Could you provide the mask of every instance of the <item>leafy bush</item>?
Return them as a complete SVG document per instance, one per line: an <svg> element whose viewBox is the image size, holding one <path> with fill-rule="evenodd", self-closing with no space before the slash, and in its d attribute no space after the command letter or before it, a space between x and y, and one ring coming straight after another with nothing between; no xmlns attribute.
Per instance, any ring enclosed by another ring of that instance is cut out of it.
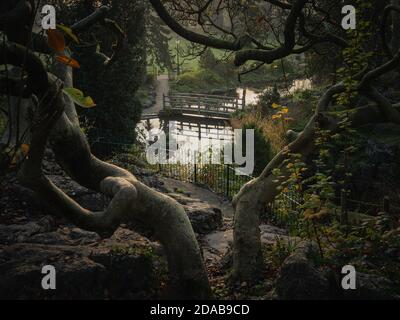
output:
<svg viewBox="0 0 400 320"><path fill-rule="evenodd" d="M218 63L211 49L208 48L201 56L199 60L199 65L201 69L208 69L212 70L216 67Z"/></svg>
<svg viewBox="0 0 400 320"><path fill-rule="evenodd" d="M293 101L296 102L302 103L306 102L310 103L311 101L315 100L315 94L314 90L306 89L302 90L295 90L293 94Z"/></svg>
<svg viewBox="0 0 400 320"><path fill-rule="evenodd" d="M245 150L246 141L245 136L245 129L254 129L254 159L255 161L254 172L253 174L257 176L262 172L264 168L269 162L273 158L273 154L270 142L264 135L262 129L258 127L256 123L247 123L242 127L243 131L243 137L244 145L243 149Z"/></svg>
<svg viewBox="0 0 400 320"><path fill-rule="evenodd" d="M268 141L271 147L272 153L275 154L281 150L286 144L285 134L286 130L280 123L269 118L264 118L259 114L253 113L249 113L242 116L238 121L241 127L253 127L257 128L259 132L261 132L264 140ZM256 149L259 148L256 143ZM265 166L268 163L264 163Z"/></svg>
<svg viewBox="0 0 400 320"><path fill-rule="evenodd" d="M272 105L275 104L279 104L280 100L280 95L278 91L277 87L275 84L274 88L266 90L262 93L260 94L258 104L259 111L260 111L263 116L268 115L272 109Z"/></svg>
<svg viewBox="0 0 400 320"><path fill-rule="evenodd" d="M224 79L214 72L210 70L206 69L198 69L200 70L186 72L180 75L172 86L175 91L182 92L207 92L223 87L225 87L226 83Z"/></svg>
<svg viewBox="0 0 400 320"><path fill-rule="evenodd" d="M90 47L78 48L74 51L82 67L75 72L75 86L95 99L97 108L87 109L78 109L79 116L87 118L93 125L93 129L88 132L89 137L92 141L100 138L119 143L132 143L135 139L135 126L140 120L142 105L135 95L145 77L146 69L146 52L144 47L145 25L145 9L140 2L124 0L111 0L107 2L112 9L110 13L126 32L126 39L123 47L119 53L119 58L111 65L105 68L100 54L96 52L96 45ZM97 39L100 48L107 56L111 56L112 52L111 48L115 40L113 35L100 28L94 30L95 34L85 34L81 36L82 40L93 44L93 38ZM88 8L82 4L78 3L71 10L72 19L90 14L94 8Z"/></svg>

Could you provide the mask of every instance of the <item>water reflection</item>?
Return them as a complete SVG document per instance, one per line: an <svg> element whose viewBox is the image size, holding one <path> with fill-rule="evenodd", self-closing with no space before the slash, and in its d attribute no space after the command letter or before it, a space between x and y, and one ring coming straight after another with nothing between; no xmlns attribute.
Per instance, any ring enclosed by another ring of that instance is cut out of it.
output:
<svg viewBox="0 0 400 320"><path fill-rule="evenodd" d="M260 91L253 90L248 88L240 88L240 87L236 89L236 93L239 98L243 98L244 93L245 96L246 105L257 104L258 101L261 94L273 88L274 87L270 86ZM292 94L297 90L304 90L312 88L312 83L310 79L295 79L289 89L279 90L279 92L283 97Z"/></svg>
<svg viewBox="0 0 400 320"><path fill-rule="evenodd" d="M224 147L232 143L234 139L234 132L228 120L191 116L182 116L145 120L140 123L139 128L144 129L144 137L147 145L151 145L162 139L167 139L166 144L167 149L177 149L177 154L167 154L172 161L174 157L179 158L181 162L193 162L195 157L210 157L210 159L203 159L203 161L209 161L215 163L220 162L219 158ZM173 144L175 148L170 148Z"/></svg>

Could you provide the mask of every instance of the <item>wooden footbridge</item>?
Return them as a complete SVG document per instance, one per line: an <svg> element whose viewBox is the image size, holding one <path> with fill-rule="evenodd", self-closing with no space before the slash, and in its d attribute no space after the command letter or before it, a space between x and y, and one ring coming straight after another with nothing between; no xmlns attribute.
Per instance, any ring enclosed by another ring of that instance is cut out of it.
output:
<svg viewBox="0 0 400 320"><path fill-rule="evenodd" d="M160 113L168 114L168 113L184 115L195 115L199 116L226 119L230 119L230 114L238 110L245 110L245 99L241 98L218 95L212 95L188 93L175 93L177 94L163 95L163 108Z"/></svg>

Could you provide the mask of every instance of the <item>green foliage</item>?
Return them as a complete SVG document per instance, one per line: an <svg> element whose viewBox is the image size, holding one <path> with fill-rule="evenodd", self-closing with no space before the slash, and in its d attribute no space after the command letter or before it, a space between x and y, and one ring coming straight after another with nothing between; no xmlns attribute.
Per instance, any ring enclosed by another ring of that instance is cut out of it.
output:
<svg viewBox="0 0 400 320"><path fill-rule="evenodd" d="M254 171L253 175L258 176L263 170L268 163L269 163L273 156L272 147L268 140L266 140L261 129L254 124L249 123L242 126L243 132L243 140L244 142L243 147L244 151L246 147L245 130L248 129L254 129L254 154L255 164Z"/></svg>
<svg viewBox="0 0 400 320"><path fill-rule="evenodd" d="M297 246L296 240L293 239L283 240L278 237L276 237L276 241L272 247L269 254L272 264L277 268L279 268L285 260L288 257L294 252Z"/></svg>
<svg viewBox="0 0 400 320"><path fill-rule="evenodd" d="M202 69L206 69L213 70L217 67L218 63L218 62L215 56L214 55L212 50L208 48L201 56L199 60L199 67Z"/></svg>
<svg viewBox="0 0 400 320"><path fill-rule="evenodd" d="M195 71L189 71L185 72L177 77L176 81L172 85L172 89L179 92L209 92L218 89L226 89L226 80L222 77L216 73L211 70L207 69L200 69Z"/></svg>
<svg viewBox="0 0 400 320"><path fill-rule="evenodd" d="M75 48L76 58L82 66L75 73L75 86L91 97L96 101L97 107L92 109L78 110L80 116L85 117L93 125L93 129L89 131L89 139L94 140L100 137L110 141L114 141L122 143L132 143L135 139L135 124L140 121L142 106L136 97L136 93L144 78L146 70L146 55L144 45L146 9L141 1L137 2L128 1L104 0L102 4L111 6L110 14L126 33L125 43L115 62L109 66L104 67L104 56L99 49L107 56L112 56L112 47L115 40L113 34L102 28L95 29L93 34L82 35L83 40L94 45ZM84 16L93 11L91 7L87 8L84 4L77 4L72 13L76 16ZM93 43L93 37L97 39Z"/></svg>
<svg viewBox="0 0 400 320"><path fill-rule="evenodd" d="M358 271L381 274L400 283L398 272L400 267L394 256L394 252L398 252L400 237L399 219L383 211L374 217L365 215L353 225L346 222L341 197L349 197L352 183L354 170L360 166L360 161L365 160L360 154L360 150L366 142L366 137L353 129L349 119L358 95L357 88L358 84L354 76L362 70L370 62L371 54L364 46L370 34L371 23L359 19L357 30L349 31L350 47L343 51L346 68L339 69L338 73L346 86L346 91L336 97L337 102L344 107L345 111L332 113L339 125L339 129L334 132L318 126L316 128L316 138L315 142L316 150L312 156L312 161L306 163L302 155L288 153L283 165L273 172L280 194L277 198L277 202L281 205L277 212L280 217L289 228L292 235L296 235L307 238L318 244L320 253L319 259L320 263L333 267L348 264L354 265ZM309 92L304 92L295 99L310 100ZM287 206L288 199L297 203L295 211L291 205ZM369 7L370 1L363 2L357 1L364 8ZM348 205L344 209L349 210Z"/></svg>
<svg viewBox="0 0 400 320"><path fill-rule="evenodd" d="M276 83L272 89L268 89L261 93L259 97L259 101L257 106L263 116L270 114L273 108L271 107L275 104L279 104L280 100L280 95L277 88Z"/></svg>
<svg viewBox="0 0 400 320"><path fill-rule="evenodd" d="M83 93L83 92L78 89L74 88L64 88L63 91L66 94L71 98L73 102L82 107L86 108L90 108L95 106L95 104L91 97L85 97Z"/></svg>
<svg viewBox="0 0 400 320"><path fill-rule="evenodd" d="M295 102L302 103L307 103L311 104L316 101L315 96L315 91L310 89L306 89L302 90L295 90L292 96L292 100Z"/></svg>
<svg viewBox="0 0 400 320"><path fill-rule="evenodd" d="M161 68L161 70L167 69L170 70L173 68L172 56L171 51L169 47L169 43L171 40L171 31L157 15L151 14L146 14L145 19L146 31L145 44L147 55L147 61L149 65L157 66Z"/></svg>
<svg viewBox="0 0 400 320"><path fill-rule="evenodd" d="M190 92L211 93L214 91L224 91L235 90L236 87L247 87L264 89L268 85L272 85L279 83L289 82L293 79L300 77L297 70L293 67L292 62L288 59L282 62L275 62L268 66L264 66L238 78L239 71L235 66L232 58L225 58L219 57L216 50L207 49L197 61L195 60L192 62L193 66L185 70L176 80L172 85L172 89L179 92ZM287 78L285 81L285 75Z"/></svg>

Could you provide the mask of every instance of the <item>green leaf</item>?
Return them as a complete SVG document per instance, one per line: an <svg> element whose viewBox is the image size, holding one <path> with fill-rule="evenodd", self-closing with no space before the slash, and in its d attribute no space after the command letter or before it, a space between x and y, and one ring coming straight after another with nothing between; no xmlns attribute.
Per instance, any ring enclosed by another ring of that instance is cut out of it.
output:
<svg viewBox="0 0 400 320"><path fill-rule="evenodd" d="M84 108L91 108L96 106L96 105L93 100L90 96L84 96L83 92L78 89L74 88L65 88L64 87L63 92L70 97L73 101L75 103L80 106Z"/></svg>
<svg viewBox="0 0 400 320"><path fill-rule="evenodd" d="M72 29L68 27L63 25L57 24L57 28L61 30L72 39L75 43L79 44L79 40L77 36L73 33Z"/></svg>

